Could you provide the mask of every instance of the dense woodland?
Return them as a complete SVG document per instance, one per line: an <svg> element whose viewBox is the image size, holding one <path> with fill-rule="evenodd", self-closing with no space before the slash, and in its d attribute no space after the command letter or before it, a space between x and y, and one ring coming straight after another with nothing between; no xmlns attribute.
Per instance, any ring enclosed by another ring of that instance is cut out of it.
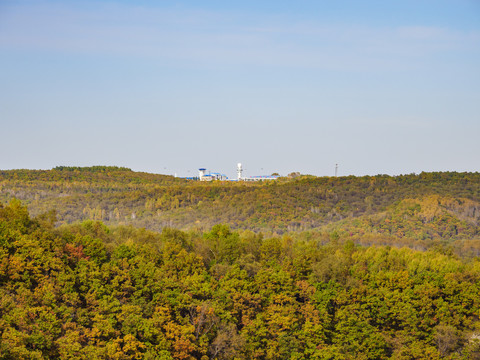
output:
<svg viewBox="0 0 480 360"><path fill-rule="evenodd" d="M423 173L419 175L318 178L310 176L259 183L201 183L113 167L59 167L50 171L14 170L0 172L0 359L429 359L480 359L480 173Z"/></svg>
<svg viewBox="0 0 480 360"><path fill-rule="evenodd" d="M385 175L358 177L324 177L302 176L294 179L282 178L278 180L255 183L212 182L208 183L179 179L169 176L134 172L125 168L98 166L89 168L59 167L49 171L21 170L0 171L0 201L7 203L14 198L20 199L34 216L56 209L57 224L66 224L88 220L98 220L110 226L129 225L159 231L166 227L188 230L209 231L215 224L228 224L232 230L250 230L270 235L307 231L313 232L336 233L343 238L350 237L356 244L408 246L414 249L423 250L435 246L448 244L462 257L480 255L480 173L426 173L392 177Z"/></svg>
<svg viewBox="0 0 480 360"><path fill-rule="evenodd" d="M480 359L480 324L479 320L480 262L478 258L463 260L441 249L422 252L410 249L379 246L358 247L351 240L341 241L336 237L327 238L317 233L304 233L267 237L248 231L234 232L225 225L215 225L209 232L183 231L166 228L161 233L125 226L110 229L100 222L88 220L81 223L54 227L55 219L51 212L32 219L18 200L0 208L0 359L361 359Z"/></svg>

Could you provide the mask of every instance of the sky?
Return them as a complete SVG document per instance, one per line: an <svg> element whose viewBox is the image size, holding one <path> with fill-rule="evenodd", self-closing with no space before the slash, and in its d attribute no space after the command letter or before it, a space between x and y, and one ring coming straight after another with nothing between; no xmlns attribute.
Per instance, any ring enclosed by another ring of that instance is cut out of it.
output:
<svg viewBox="0 0 480 360"><path fill-rule="evenodd" d="M49 169L61 165L78 166L107 165L126 166L133 170L193 177L201 167L235 177L237 163L243 163L245 175L298 172L320 176L332 176L338 163L338 175L406 174L427 171L480 171L480 0L329 1L325 0L264 1L137 1L1 0L0 5L0 169Z"/></svg>

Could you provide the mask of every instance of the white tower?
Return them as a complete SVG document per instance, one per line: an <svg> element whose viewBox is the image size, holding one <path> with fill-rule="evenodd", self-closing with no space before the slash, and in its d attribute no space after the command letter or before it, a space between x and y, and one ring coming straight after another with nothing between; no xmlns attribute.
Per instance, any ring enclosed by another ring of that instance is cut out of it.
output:
<svg viewBox="0 0 480 360"><path fill-rule="evenodd" d="M202 180L202 179L205 175L206 169L204 168L200 168L199 171L199 179Z"/></svg>
<svg viewBox="0 0 480 360"><path fill-rule="evenodd" d="M242 176L243 170L242 165L243 164L239 163L237 165L237 177L240 182L243 178Z"/></svg>

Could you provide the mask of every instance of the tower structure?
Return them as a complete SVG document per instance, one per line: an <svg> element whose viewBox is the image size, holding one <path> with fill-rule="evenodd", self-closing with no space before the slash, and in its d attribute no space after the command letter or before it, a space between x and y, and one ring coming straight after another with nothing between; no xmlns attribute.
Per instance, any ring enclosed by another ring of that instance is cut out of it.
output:
<svg viewBox="0 0 480 360"><path fill-rule="evenodd" d="M237 165L237 177L238 181L241 181L243 178L243 170L242 165L243 164L239 163Z"/></svg>

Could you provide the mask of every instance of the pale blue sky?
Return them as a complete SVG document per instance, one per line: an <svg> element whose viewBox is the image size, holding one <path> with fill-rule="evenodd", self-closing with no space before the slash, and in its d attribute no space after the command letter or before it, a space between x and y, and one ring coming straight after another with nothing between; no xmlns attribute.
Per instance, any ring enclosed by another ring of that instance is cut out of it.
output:
<svg viewBox="0 0 480 360"><path fill-rule="evenodd" d="M135 170L193 176L199 166L234 176L236 162L243 162L248 175L297 172L318 175L333 175L335 163L339 164L339 175L398 174L426 171L480 171L480 0L425 1L154 1L4 1L0 1L0 169L24 168L48 169L58 165L124 165Z"/></svg>

